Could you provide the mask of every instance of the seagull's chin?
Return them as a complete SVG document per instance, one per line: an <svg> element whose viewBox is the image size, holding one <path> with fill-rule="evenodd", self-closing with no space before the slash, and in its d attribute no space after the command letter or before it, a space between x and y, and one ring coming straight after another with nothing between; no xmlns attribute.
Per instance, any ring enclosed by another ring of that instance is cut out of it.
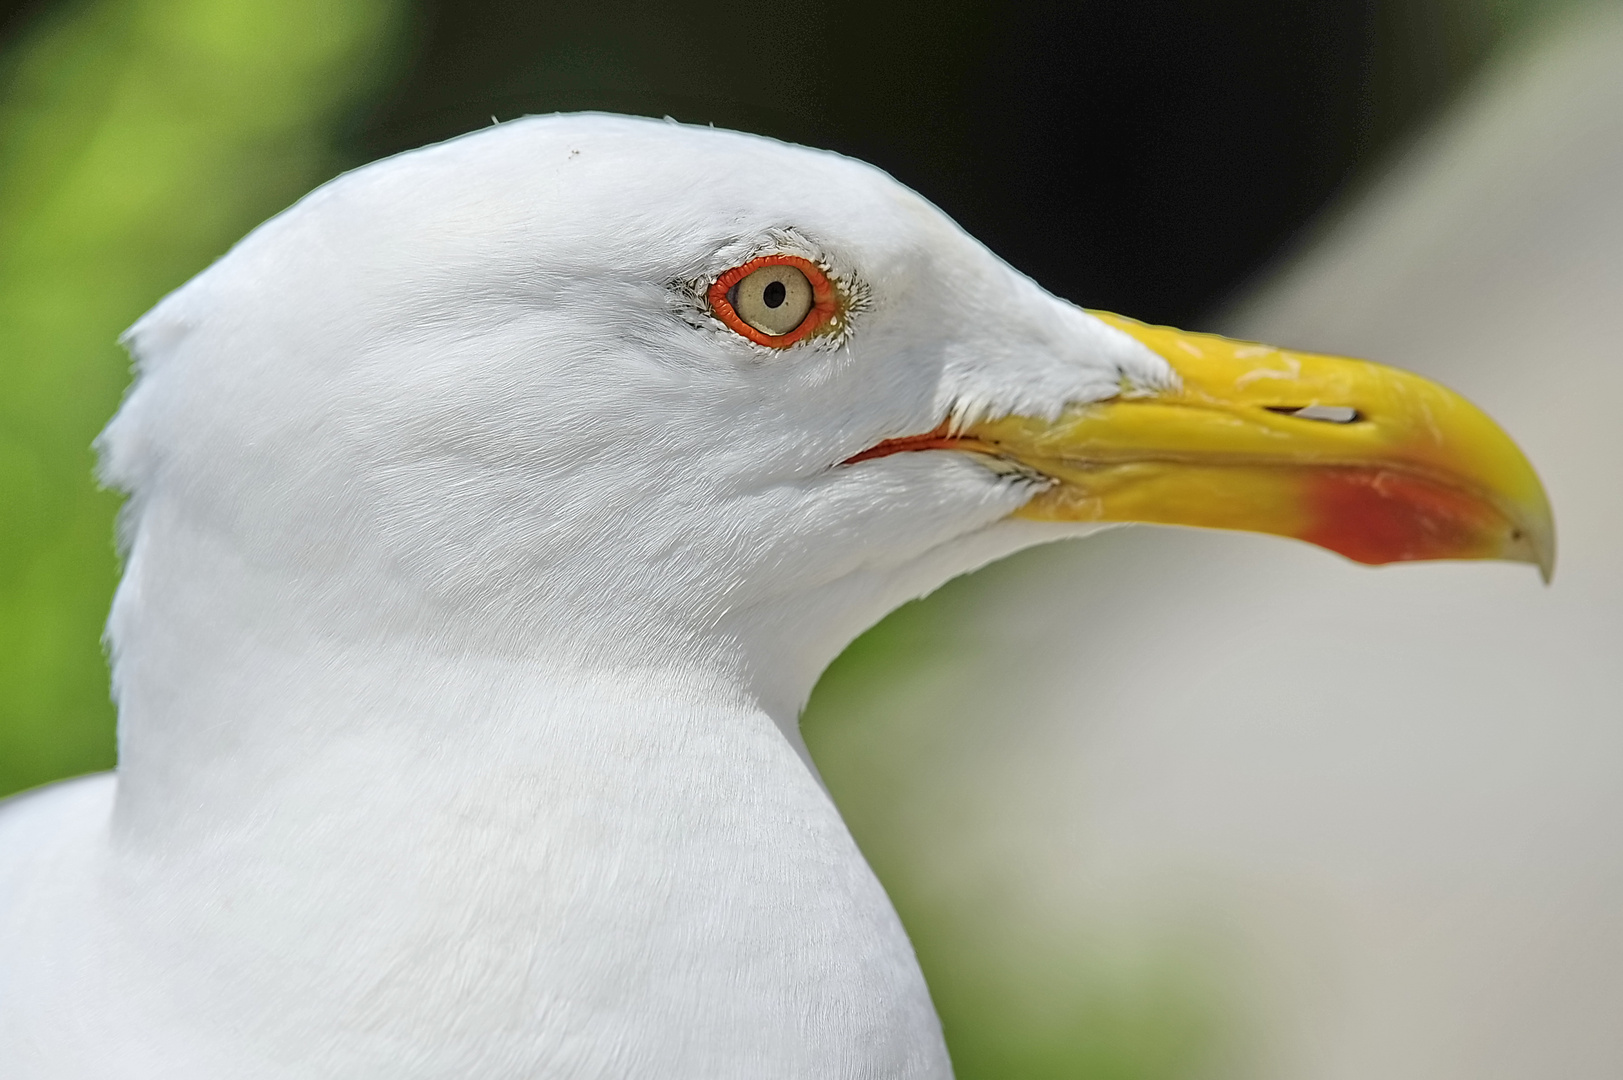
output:
<svg viewBox="0 0 1623 1080"><path fill-rule="evenodd" d="M1115 398L1067 408L1054 420L1013 415L959 426L945 422L929 432L884 441L847 459L847 466L905 453L948 452L972 454L995 472L1027 483L1032 496L1016 515L1050 523L1154 523L1259 532L1301 539L1366 564L1443 559L1498 559L1531 563L1548 579L1554 567L1554 528L1547 497L1530 464L1502 429L1457 394L1418 376L1359 360L1295 352L1203 334L1191 334L1102 314L1100 318L1164 356L1179 378L1174 386L1126 390Z"/></svg>

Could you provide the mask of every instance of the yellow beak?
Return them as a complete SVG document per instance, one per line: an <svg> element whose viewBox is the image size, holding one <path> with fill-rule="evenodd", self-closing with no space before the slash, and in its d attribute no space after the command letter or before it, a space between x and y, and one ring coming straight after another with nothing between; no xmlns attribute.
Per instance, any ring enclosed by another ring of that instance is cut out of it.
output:
<svg viewBox="0 0 1623 1080"><path fill-rule="evenodd" d="M1095 316L1136 338L1168 361L1182 382L1175 389L1123 396L1077 408L1053 422L1011 416L958 431L959 448L998 455L1055 481L1018 512L1023 517L1051 520L1154 523L1263 532L1305 540L1365 564L1434 559L1501 559L1534 563L1548 582L1554 564L1554 526L1546 493L1527 459L1494 421L1451 390L1411 374L1368 362L1292 351L1151 325L1097 311Z"/></svg>

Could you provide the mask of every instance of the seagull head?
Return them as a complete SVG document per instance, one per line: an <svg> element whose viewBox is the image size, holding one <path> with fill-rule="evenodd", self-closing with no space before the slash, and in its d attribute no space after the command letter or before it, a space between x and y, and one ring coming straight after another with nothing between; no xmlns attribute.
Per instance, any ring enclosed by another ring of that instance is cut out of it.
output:
<svg viewBox="0 0 1623 1080"><path fill-rule="evenodd" d="M793 712L828 659L887 609L977 565L1032 543L1124 521L1244 529L1304 539L1363 562L1490 557L1550 565L1553 537L1546 497L1525 458L1490 420L1449 390L1391 368L1153 327L1070 305L1012 269L925 200L875 168L842 156L726 131L598 114L520 120L372 165L335 180L260 228L130 330L139 381L101 441L106 476L133 495L125 532L130 564L111 625L115 645L167 584L253 619L260 633L536 657L571 666L688 664L732 673L774 712Z"/></svg>

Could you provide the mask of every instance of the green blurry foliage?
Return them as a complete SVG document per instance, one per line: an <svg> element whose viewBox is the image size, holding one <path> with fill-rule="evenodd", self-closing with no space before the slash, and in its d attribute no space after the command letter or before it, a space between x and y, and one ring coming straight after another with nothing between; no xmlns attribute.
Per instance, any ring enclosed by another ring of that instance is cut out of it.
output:
<svg viewBox="0 0 1623 1080"><path fill-rule="evenodd" d="M117 498L94 484L91 441L117 406L130 366L115 338L146 308L226 250L241 234L330 174L332 132L384 72L398 37L397 0L107 0L55 8L16 43L0 67L0 794L113 764L113 716L99 638L117 571L112 537Z"/></svg>

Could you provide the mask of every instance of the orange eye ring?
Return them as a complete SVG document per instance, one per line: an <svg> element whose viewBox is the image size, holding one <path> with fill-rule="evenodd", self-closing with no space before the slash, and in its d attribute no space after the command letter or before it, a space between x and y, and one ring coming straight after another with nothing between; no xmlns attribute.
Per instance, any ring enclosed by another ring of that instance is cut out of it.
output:
<svg viewBox="0 0 1623 1080"><path fill-rule="evenodd" d="M725 272L708 288L707 299L714 313L730 329L754 343L773 348L785 348L827 327L836 320L840 306L839 294L825 272L815 264L799 256L780 254L759 257ZM761 268L774 265L789 266L799 270L811 285L813 296L812 306L804 318L794 329L779 335L766 334L745 322L737 313L728 297L729 292L743 279Z"/></svg>

